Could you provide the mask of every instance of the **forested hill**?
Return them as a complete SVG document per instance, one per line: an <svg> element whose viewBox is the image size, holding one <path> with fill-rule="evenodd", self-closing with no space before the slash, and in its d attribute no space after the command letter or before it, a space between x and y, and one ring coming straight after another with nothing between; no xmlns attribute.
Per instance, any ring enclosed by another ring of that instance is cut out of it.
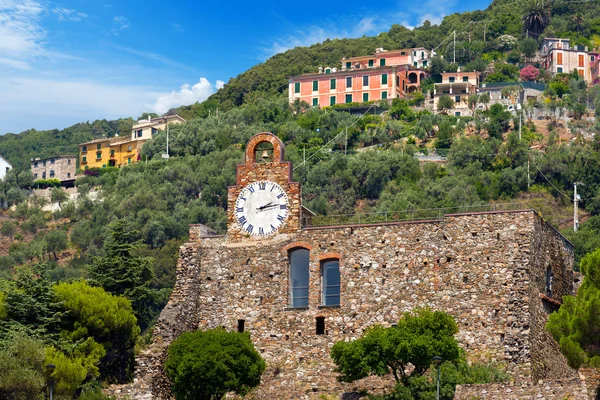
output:
<svg viewBox="0 0 600 400"><path fill-rule="evenodd" d="M130 117L113 121L99 120L92 122L79 123L62 130L57 129L41 131L33 129L25 131L19 134L10 134L0 135L0 155L11 163L18 170L29 169L30 159L36 157L44 158L64 154L78 155L78 144L94 139L104 137L112 137L120 133L129 134L134 121Z"/></svg>
<svg viewBox="0 0 600 400"><path fill-rule="evenodd" d="M341 58L370 54L377 48L392 49L419 47L434 49L449 60L453 57L453 40L449 39L455 29L457 33L456 53L457 61L463 65L495 50L504 52L503 43L499 38L503 35L510 35L520 39L525 37L527 33L523 26L523 16L527 11L543 9L547 12L550 3L551 16L550 23L541 36L558 37L570 37L575 44L591 45L595 35L600 35L600 4L596 2L554 0L549 2L510 0L494 0L487 9L453 14L445 17L439 25L433 25L428 21L411 30L395 23L389 30L374 37L365 36L355 39L332 39L307 47L298 47L276 55L233 78L206 101L172 110L187 119L206 116L211 109L225 110L253 101L257 98L286 93L288 77L317 70L318 66L339 67Z"/></svg>

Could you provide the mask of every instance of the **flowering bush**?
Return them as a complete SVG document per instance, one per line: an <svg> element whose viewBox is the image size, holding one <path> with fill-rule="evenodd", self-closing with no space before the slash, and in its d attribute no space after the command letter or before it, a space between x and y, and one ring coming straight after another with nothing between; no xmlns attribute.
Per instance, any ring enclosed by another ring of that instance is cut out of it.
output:
<svg viewBox="0 0 600 400"><path fill-rule="evenodd" d="M520 79L523 81L536 81L537 79L540 75L540 71L536 68L531 65L529 65L520 70Z"/></svg>

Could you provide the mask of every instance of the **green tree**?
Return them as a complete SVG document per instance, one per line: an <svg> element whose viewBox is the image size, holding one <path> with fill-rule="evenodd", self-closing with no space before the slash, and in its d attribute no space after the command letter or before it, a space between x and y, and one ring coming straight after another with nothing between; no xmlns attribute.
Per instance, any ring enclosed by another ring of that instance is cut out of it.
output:
<svg viewBox="0 0 600 400"><path fill-rule="evenodd" d="M43 393L43 389L47 383L43 373L44 367L45 353L43 343L36 341L25 336L17 335L9 342L7 347L0 350L0 398L4 400L41 400L44 398Z"/></svg>
<svg viewBox="0 0 600 400"><path fill-rule="evenodd" d="M570 366L576 369L583 364L588 364L594 367L600 367L600 348L599 344L600 332L600 287L600 248L584 256L580 263L580 269L584 275L584 279L576 297L570 296L563 296L563 304L558 311L550 315L547 325L548 330L559 344L561 351L567 359Z"/></svg>
<svg viewBox="0 0 600 400"><path fill-rule="evenodd" d="M404 313L397 326L385 328L378 325L370 327L361 338L350 342L341 341L336 343L331 350L331 357L337 366L336 371L340 373L339 379L348 383L371 375L384 376L391 372L396 381L408 386L410 377L422 376L429 368L434 356L441 356L444 361L456 361L460 355L460 349L454 336L458 331L457 325L451 316L441 311L435 311L425 308Z"/></svg>
<svg viewBox="0 0 600 400"><path fill-rule="evenodd" d="M186 332L173 341L168 349L168 355L164 367L167 374L173 383L172 388L178 399L201 400L218 400L223 398L226 393L232 392L243 396L252 388L260 384L260 378L266 367L265 362L253 346L248 333L228 332L222 329L214 329L206 331Z"/></svg>
<svg viewBox="0 0 600 400"><path fill-rule="evenodd" d="M136 232L130 229L127 223L122 220L117 220L110 225L107 239L104 245L105 256L95 257L93 263L90 267L90 274L94 282L108 292L117 295L123 295L130 300L141 328L145 329L150 324L157 312L156 307L158 296L157 291L149 288L154 276L151 259L134 255L135 250L141 243L135 239Z"/></svg>
<svg viewBox="0 0 600 400"><path fill-rule="evenodd" d="M550 23L550 18L542 1L540 0L530 0L525 6L524 12L522 18L523 26L526 36L530 36L537 38Z"/></svg>
<svg viewBox="0 0 600 400"><path fill-rule="evenodd" d="M16 230L17 226L15 222L8 220L9 221L4 221L1 228L0 229L0 233L5 236L10 237L12 240Z"/></svg>
<svg viewBox="0 0 600 400"><path fill-rule="evenodd" d="M88 361L83 364L89 370L93 370L94 358L101 358L100 363L101 377L109 381L122 383L126 382L131 378L134 364L134 346L140 331L129 300L120 296L115 296L105 292L102 288L92 287L82 281L78 281L71 283L61 282L53 288L57 297L62 303L62 307L66 312L66 316L63 320L63 336L74 342L83 341L84 345L79 350ZM98 349L96 343L103 346L104 352Z"/></svg>
<svg viewBox="0 0 600 400"><path fill-rule="evenodd" d="M57 253L66 249L68 244L68 240L67 233L62 230L50 230L44 237L47 247L47 251L53 254L55 260L58 260L58 256Z"/></svg>
<svg viewBox="0 0 600 400"><path fill-rule="evenodd" d="M55 187L51 189L50 198L52 203L58 203L60 209L62 209L62 203L63 203L69 200L69 196L68 195L62 188L58 187Z"/></svg>
<svg viewBox="0 0 600 400"><path fill-rule="evenodd" d="M446 94L444 94L438 99L438 103L437 107L438 111L445 113L450 109L454 108L454 102L450 96Z"/></svg>
<svg viewBox="0 0 600 400"><path fill-rule="evenodd" d="M538 44L536 40L530 37L526 38L520 42L520 49L524 56L529 59L534 57L538 48Z"/></svg>

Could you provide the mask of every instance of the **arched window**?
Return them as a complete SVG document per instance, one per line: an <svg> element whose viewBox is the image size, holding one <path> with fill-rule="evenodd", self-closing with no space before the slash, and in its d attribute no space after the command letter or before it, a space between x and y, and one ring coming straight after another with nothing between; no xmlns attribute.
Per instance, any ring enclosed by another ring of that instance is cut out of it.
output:
<svg viewBox="0 0 600 400"><path fill-rule="evenodd" d="M546 276L546 294L548 297L552 297L552 296L553 274L551 265L547 267Z"/></svg>
<svg viewBox="0 0 600 400"><path fill-rule="evenodd" d="M302 248L297 248L289 251L290 272L290 303L291 307L308 307L309 291L309 250Z"/></svg>
<svg viewBox="0 0 600 400"><path fill-rule="evenodd" d="M322 295L322 304L326 306L340 305L340 284L339 259L325 260L321 264L321 273Z"/></svg>

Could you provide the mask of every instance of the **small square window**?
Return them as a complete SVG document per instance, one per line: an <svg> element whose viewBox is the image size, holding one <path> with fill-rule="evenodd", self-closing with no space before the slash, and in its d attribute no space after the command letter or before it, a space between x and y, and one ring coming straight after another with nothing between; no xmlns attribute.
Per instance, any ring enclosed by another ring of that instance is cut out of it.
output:
<svg viewBox="0 0 600 400"><path fill-rule="evenodd" d="M128 151L132 151L132 145L129 145L128 147Z"/></svg>
<svg viewBox="0 0 600 400"><path fill-rule="evenodd" d="M34 175L34 179L37 179L38 178L38 174L36 172Z"/></svg>
<svg viewBox="0 0 600 400"><path fill-rule="evenodd" d="M368 59L368 65L369 67L373 67L374 65L374 60L370 59L369 61Z"/></svg>
<svg viewBox="0 0 600 400"><path fill-rule="evenodd" d="M87 163L87 158L88 157L84 156L82 158L82 163Z"/></svg>
<svg viewBox="0 0 600 400"><path fill-rule="evenodd" d="M38 162L35 162L34 164L34 168L37 168L38 166Z"/></svg>
<svg viewBox="0 0 600 400"><path fill-rule="evenodd" d="M461 116L461 113L457 111L457 113L456 111L454 115L457 116Z"/></svg>
<svg viewBox="0 0 600 400"><path fill-rule="evenodd" d="M46 172L43 172L42 175L42 179L45 179L46 177Z"/></svg>
<svg viewBox="0 0 600 400"><path fill-rule="evenodd" d="M299 82L295 82L294 85L294 93L300 93L300 84Z"/></svg>
<svg viewBox="0 0 600 400"><path fill-rule="evenodd" d="M82 151L83 153L87 152L87 146L82 146Z"/></svg>
<svg viewBox="0 0 600 400"><path fill-rule="evenodd" d="M97 144L97 150L101 150L101 144Z"/></svg>
<svg viewBox="0 0 600 400"><path fill-rule="evenodd" d="M110 155L113 156L114 156L115 152L115 150L113 149L110 150Z"/></svg>
<svg viewBox="0 0 600 400"><path fill-rule="evenodd" d="M67 162L68 165L72 164L71 163L71 159L68 159Z"/></svg>
<svg viewBox="0 0 600 400"><path fill-rule="evenodd" d="M313 91L318 91L318 81L313 81L312 88Z"/></svg>
<svg viewBox="0 0 600 400"><path fill-rule="evenodd" d="M563 72L563 68L561 67L557 67L557 73L562 73Z"/></svg>
<svg viewBox="0 0 600 400"><path fill-rule="evenodd" d="M450 83L454 83L455 81L455 77L449 77L449 81Z"/></svg>
<svg viewBox="0 0 600 400"><path fill-rule="evenodd" d="M369 101L369 94L367 93L363 93L362 99L363 97L363 102L365 102Z"/></svg>
<svg viewBox="0 0 600 400"><path fill-rule="evenodd" d="M386 64L386 60L387 59L383 58L381 59L380 60L380 66L385 66Z"/></svg>
<svg viewBox="0 0 600 400"><path fill-rule="evenodd" d="M345 97L345 102L347 103L351 103L352 101L352 94L346 94Z"/></svg>
<svg viewBox="0 0 600 400"><path fill-rule="evenodd" d="M53 159L51 159L50 162L50 164L53 164L51 165L55 164L55 160Z"/></svg>
<svg viewBox="0 0 600 400"><path fill-rule="evenodd" d="M458 95L456 96L455 97L455 103L459 103L461 100L460 96Z"/></svg>
<svg viewBox="0 0 600 400"><path fill-rule="evenodd" d="M96 153L96 157L97 159L101 159L102 157L102 152L100 151Z"/></svg>
<svg viewBox="0 0 600 400"><path fill-rule="evenodd" d="M54 177L55 175L55 171L54 170L50 170L50 177Z"/></svg>
<svg viewBox="0 0 600 400"><path fill-rule="evenodd" d="M331 69L330 68L326 68L325 71L326 74L330 74L331 73Z"/></svg>
<svg viewBox="0 0 600 400"><path fill-rule="evenodd" d="M71 174L69 173L67 173L67 177L70 178L71 176Z"/></svg>
<svg viewBox="0 0 600 400"><path fill-rule="evenodd" d="M351 62L346 62L346 69L351 69Z"/></svg>
<svg viewBox="0 0 600 400"><path fill-rule="evenodd" d="M467 82L469 81L469 77L467 76L463 76L462 79L463 82Z"/></svg>

